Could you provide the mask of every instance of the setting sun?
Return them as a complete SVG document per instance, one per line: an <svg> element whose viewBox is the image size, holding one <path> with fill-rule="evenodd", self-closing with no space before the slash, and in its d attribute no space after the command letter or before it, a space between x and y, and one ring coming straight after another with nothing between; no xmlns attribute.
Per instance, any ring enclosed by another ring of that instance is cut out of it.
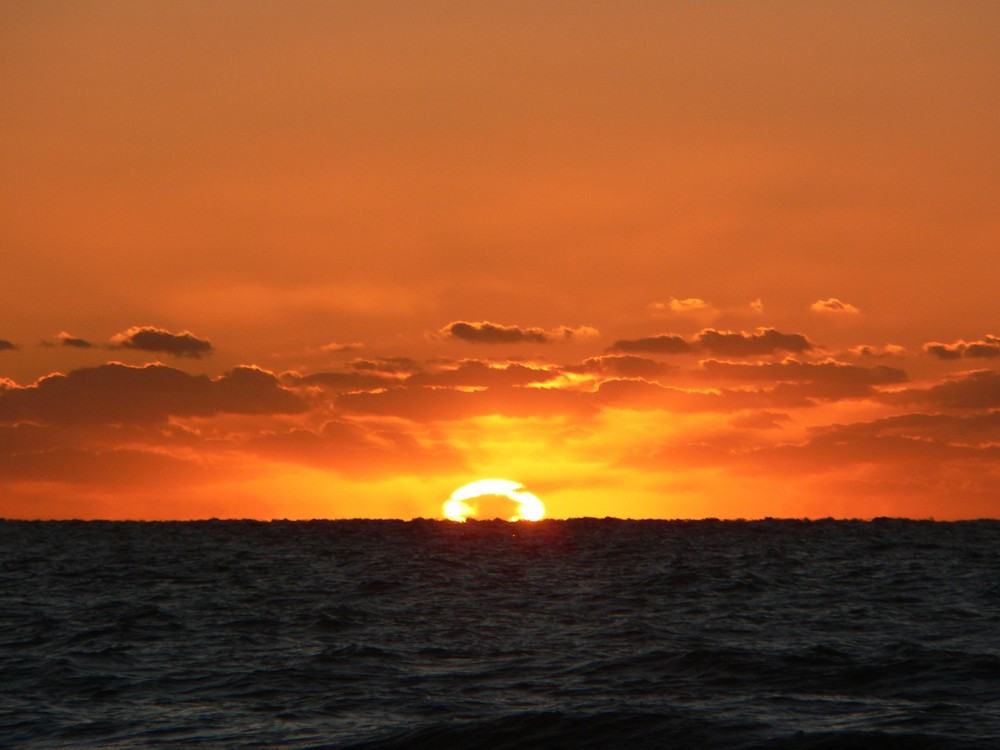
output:
<svg viewBox="0 0 1000 750"><path fill-rule="evenodd" d="M545 507L541 500L535 495L524 490L523 485L509 480L499 479L482 479L463 486L454 491L443 506L443 515L449 520L463 522L469 518L481 516L491 517L490 513L500 513L507 514L511 509L515 512L506 519L510 521L536 521L545 517ZM498 499L499 503L488 502L492 499Z"/></svg>

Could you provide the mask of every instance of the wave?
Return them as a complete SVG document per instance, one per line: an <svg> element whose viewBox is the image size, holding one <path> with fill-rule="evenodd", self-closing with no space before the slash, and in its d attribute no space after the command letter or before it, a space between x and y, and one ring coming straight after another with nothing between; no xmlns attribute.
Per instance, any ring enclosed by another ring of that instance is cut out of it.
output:
<svg viewBox="0 0 1000 750"><path fill-rule="evenodd" d="M518 714L489 720L437 723L350 745L315 745L312 750L436 750L442 748L462 748L468 750L659 750L665 748L710 748L714 750L909 750L993 750L995 744L908 732L865 731L801 732L773 736L774 730L766 725L737 721L720 715L709 719L681 712L671 713L606 712L594 715L552 712Z"/></svg>
<svg viewBox="0 0 1000 750"><path fill-rule="evenodd" d="M688 748L758 750L853 748L995 748L1000 734L1000 585L1000 524L993 522L637 522L585 519L514 526L505 522L386 522L0 523L0 747L51 748L79 747L372 748Z"/></svg>

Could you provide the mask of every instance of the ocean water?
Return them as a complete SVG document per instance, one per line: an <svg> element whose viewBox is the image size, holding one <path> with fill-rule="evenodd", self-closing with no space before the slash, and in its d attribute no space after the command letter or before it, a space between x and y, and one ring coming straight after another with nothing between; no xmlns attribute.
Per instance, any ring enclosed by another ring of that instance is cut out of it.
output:
<svg viewBox="0 0 1000 750"><path fill-rule="evenodd" d="M580 519L536 523L411 521L114 523L0 521L0 748L700 748L1000 748L1000 522L835 521L677 522Z"/></svg>

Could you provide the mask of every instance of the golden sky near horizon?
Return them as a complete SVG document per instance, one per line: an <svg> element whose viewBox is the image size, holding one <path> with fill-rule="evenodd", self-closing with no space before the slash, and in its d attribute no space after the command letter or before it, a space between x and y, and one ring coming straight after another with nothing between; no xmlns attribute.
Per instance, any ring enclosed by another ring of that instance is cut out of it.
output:
<svg viewBox="0 0 1000 750"><path fill-rule="evenodd" d="M555 517L1000 516L1000 139L1000 5L994 2L502 2L249 2L209 3L9 3L0 8L0 301L0 517L58 518L337 517L435 517L452 489L495 476L522 483Z"/></svg>

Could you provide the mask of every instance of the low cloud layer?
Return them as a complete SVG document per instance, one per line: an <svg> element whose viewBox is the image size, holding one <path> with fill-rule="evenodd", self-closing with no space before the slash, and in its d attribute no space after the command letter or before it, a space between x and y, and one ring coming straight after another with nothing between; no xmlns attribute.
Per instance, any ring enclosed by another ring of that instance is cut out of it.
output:
<svg viewBox="0 0 1000 750"><path fill-rule="evenodd" d="M321 357L318 347L307 350L321 369L310 369L308 358L280 376L258 367L238 367L213 377L189 374L178 366L111 363L48 375L27 386L0 378L0 490L31 486L41 494L49 481L80 485L82 492L159 492L162 487L192 486L200 491L218 481L253 482L253 476L286 478L323 488L327 480L366 482L405 477L433 483L435 473L478 472L516 460L525 466L577 466L581 472L641 466L651 486L711 467L720 487L751 478L806 490L802 497L816 497L815 486L835 488L848 473L861 489L848 496L862 498L921 476L928 496L952 474L981 494L1000 481L1000 370L963 371L969 358L988 365L982 350L1000 345L995 336L943 345L956 366L933 365L924 358L913 363L915 382L895 362L866 359L899 353L894 346L843 348L835 360L803 334L761 327L751 331L704 328L694 335L666 334L618 341L605 353L558 364L551 353L568 352L578 358L577 346L530 352L530 356L484 347L461 359L438 338L424 358L396 356L378 346L364 359ZM549 344L574 338L578 329L544 329L458 321L445 329L450 338L477 343ZM143 328L120 333L119 347L170 346L178 356L199 357L212 345L190 334ZM83 349L88 342L64 332L47 343L48 358L58 353L54 343ZM861 513L868 507L861 498L850 507ZM935 380L928 372L953 371ZM701 498L711 504L713 489ZM687 355L671 362L664 355Z"/></svg>
<svg viewBox="0 0 1000 750"><path fill-rule="evenodd" d="M265 432L248 439L242 446L254 455L262 458L334 471L342 475L364 478L383 476L388 466L397 471L415 472L424 471L436 472L461 470L463 464L460 454L447 445L434 441L420 442L410 433L400 430L386 428L370 429L344 420L330 420L314 429L295 428L279 432Z"/></svg>
<svg viewBox="0 0 1000 750"><path fill-rule="evenodd" d="M930 342L924 345L924 350L929 354L942 360L951 360L965 358L991 358L1000 357L1000 337L987 334L984 339L969 342L962 340L958 340L949 344L937 342Z"/></svg>
<svg viewBox="0 0 1000 750"><path fill-rule="evenodd" d="M711 304L703 299L697 298L689 298L683 299L671 298L666 302L655 302L650 305L650 311L658 313L674 313L681 314L703 312L711 310Z"/></svg>
<svg viewBox="0 0 1000 750"><path fill-rule="evenodd" d="M570 372L585 373L614 377L639 378L655 378L671 371L672 367L656 360L632 355L606 355L587 359L579 366L563 368Z"/></svg>
<svg viewBox="0 0 1000 750"><path fill-rule="evenodd" d="M833 382L872 385L883 385L901 383L908 381L906 373L900 369L880 365L870 368L833 361L814 363L801 362L796 360L786 360L779 362L758 362L754 363L708 360L701 363L702 371L706 377L713 379L731 379L753 381L818 382Z"/></svg>
<svg viewBox="0 0 1000 750"><path fill-rule="evenodd" d="M988 370L979 370L954 377L927 388L919 388L907 389L889 394L885 398L890 402L895 403L929 405L938 408L967 409L1000 409L1000 371Z"/></svg>
<svg viewBox="0 0 1000 750"><path fill-rule="evenodd" d="M564 326L550 330L534 327L526 328L514 325L505 325L487 321L475 322L455 321L442 328L441 332L447 336L471 343L482 344L518 344L525 343L546 344L599 337L598 330L587 326L573 327Z"/></svg>
<svg viewBox="0 0 1000 750"><path fill-rule="evenodd" d="M861 345L849 349L848 353L856 357L871 358L893 358L906 356L908 352L905 347L898 345L888 343L883 346Z"/></svg>
<svg viewBox="0 0 1000 750"><path fill-rule="evenodd" d="M59 345L74 348L93 348L94 344L82 338L76 337L62 330L55 338Z"/></svg>
<svg viewBox="0 0 1000 750"><path fill-rule="evenodd" d="M359 351L364 348L364 344L361 342L351 342L347 343L331 342L320 347L320 351L327 353L347 353Z"/></svg>
<svg viewBox="0 0 1000 750"><path fill-rule="evenodd" d="M553 373L545 369L529 367L514 363L496 366L473 360L461 362L457 367L432 372L428 371L419 372L407 377L406 384L410 386L444 386L466 388L482 388L502 386L521 386L547 382L554 377Z"/></svg>
<svg viewBox="0 0 1000 750"><path fill-rule="evenodd" d="M389 375L408 374L422 370L421 364L412 358L404 357L391 357L389 358L355 359L350 364L355 370Z"/></svg>
<svg viewBox="0 0 1000 750"><path fill-rule="evenodd" d="M715 355L738 357L762 356L778 353L800 353L813 350L814 346L804 335L796 333L782 333L772 328L759 328L752 333L744 332L722 331L706 327L689 341L678 334L666 334L631 340L618 340L608 350L614 352L660 354L679 354L697 352L705 352Z"/></svg>
<svg viewBox="0 0 1000 750"><path fill-rule="evenodd" d="M188 331L173 333L161 328L144 326L130 328L112 337L110 344L114 347L169 354L176 357L199 358L212 354L213 350L212 344L207 340L199 338Z"/></svg>
<svg viewBox="0 0 1000 750"><path fill-rule="evenodd" d="M782 333L772 328L759 328L753 333L725 331L718 331L714 329L706 329L697 335L696 342L701 349L715 355L734 356L740 357L766 355L778 352L799 353L812 350L814 346L804 335L796 333Z"/></svg>
<svg viewBox="0 0 1000 750"><path fill-rule="evenodd" d="M282 374L282 379L291 386L308 386L319 387L334 392L346 392L362 390L374 390L399 384L399 378L377 373L354 372L321 372L304 375L293 373Z"/></svg>
<svg viewBox="0 0 1000 750"><path fill-rule="evenodd" d="M662 354L681 354L694 352L696 348L681 336L674 334L661 334L655 336L629 340L616 340L608 350L612 352Z"/></svg>
<svg viewBox="0 0 1000 750"><path fill-rule="evenodd" d="M858 308L851 304L840 300L836 298L831 298L823 300L818 300L809 307L811 311L822 314L843 315L856 315L860 312Z"/></svg>
<svg viewBox="0 0 1000 750"><path fill-rule="evenodd" d="M98 367L77 369L67 374L52 374L27 387L14 387L0 390L0 422L32 421L49 424L73 423L122 424L161 422L172 416L209 416L221 413L249 414L297 413L306 410L306 405L297 395L281 386L273 374L253 367L239 367L215 379L192 375L164 365L133 367L117 363L110 363Z"/></svg>
<svg viewBox="0 0 1000 750"><path fill-rule="evenodd" d="M17 349L16 345L12 342L4 339L0 339L0 351L8 351Z"/></svg>

